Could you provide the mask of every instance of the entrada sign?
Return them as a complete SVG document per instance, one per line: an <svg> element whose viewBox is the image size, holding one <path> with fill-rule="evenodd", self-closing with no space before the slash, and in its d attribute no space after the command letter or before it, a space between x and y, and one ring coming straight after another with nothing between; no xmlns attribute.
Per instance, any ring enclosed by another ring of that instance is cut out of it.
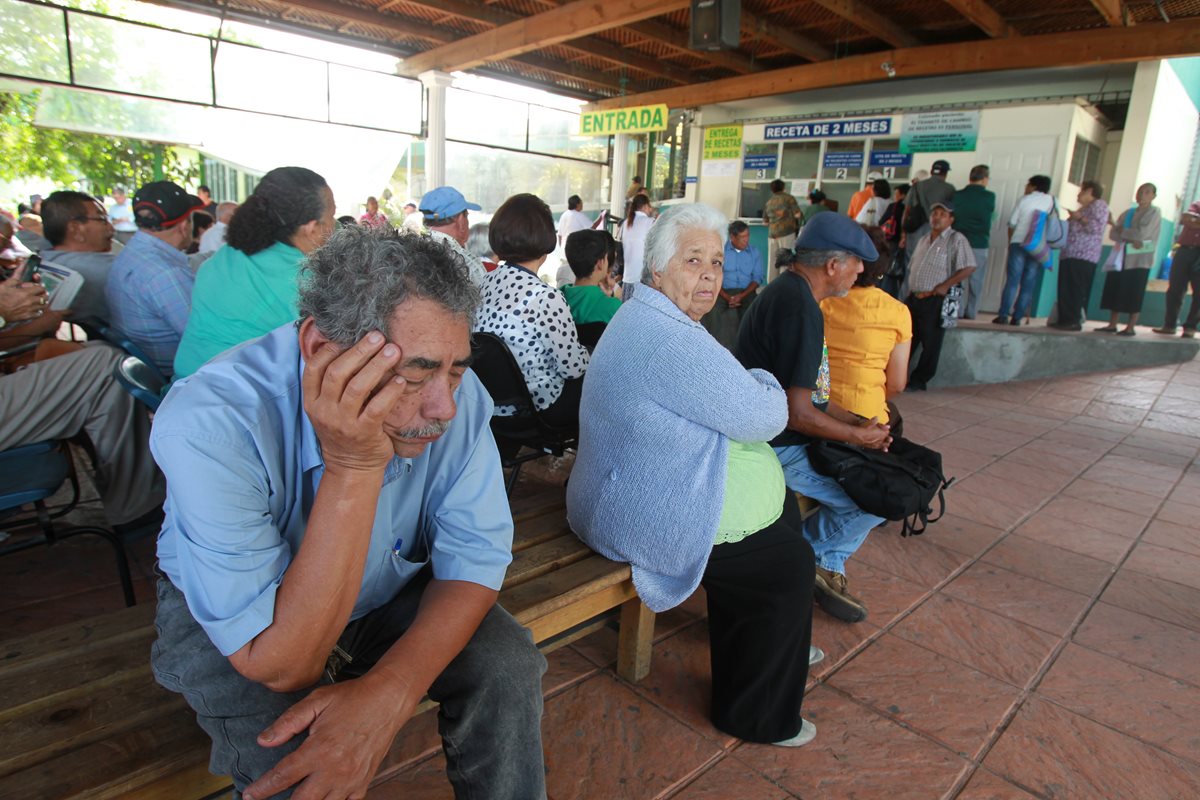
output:
<svg viewBox="0 0 1200 800"><path fill-rule="evenodd" d="M666 103L625 109L584 112L580 115L580 135L600 136L624 133L642 133L666 130L669 113Z"/></svg>

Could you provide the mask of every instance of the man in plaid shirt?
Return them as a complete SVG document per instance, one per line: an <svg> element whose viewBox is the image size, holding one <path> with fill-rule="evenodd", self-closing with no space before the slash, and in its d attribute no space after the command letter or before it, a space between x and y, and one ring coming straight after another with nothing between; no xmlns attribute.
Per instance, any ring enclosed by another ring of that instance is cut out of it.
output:
<svg viewBox="0 0 1200 800"><path fill-rule="evenodd" d="M171 181L157 181L143 186L134 197L134 216L138 231L114 261L106 287L106 296L111 316L110 323L142 349L165 375L171 375L175 354L187 323L191 305L191 296L195 278L185 254L193 239L191 215L205 206L200 198L189 194L181 187Z"/></svg>
<svg viewBox="0 0 1200 800"><path fill-rule="evenodd" d="M974 256L966 236L952 229L954 207L948 202L935 202L931 208L929 234L922 237L914 249L910 269L910 294L906 300L913 319L913 349L921 347L920 358L908 381L907 391L925 390L928 382L935 376L945 332L942 326L942 307L949 290L969 278L976 268Z"/></svg>

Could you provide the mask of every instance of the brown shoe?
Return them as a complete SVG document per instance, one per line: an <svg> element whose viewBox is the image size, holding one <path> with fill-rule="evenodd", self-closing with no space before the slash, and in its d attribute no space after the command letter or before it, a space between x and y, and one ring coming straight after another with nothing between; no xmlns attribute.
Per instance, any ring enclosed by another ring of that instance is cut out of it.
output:
<svg viewBox="0 0 1200 800"><path fill-rule="evenodd" d="M816 566L815 597L817 604L829 614L837 619L851 623L865 621L868 612L865 604L847 591L847 578L842 574Z"/></svg>

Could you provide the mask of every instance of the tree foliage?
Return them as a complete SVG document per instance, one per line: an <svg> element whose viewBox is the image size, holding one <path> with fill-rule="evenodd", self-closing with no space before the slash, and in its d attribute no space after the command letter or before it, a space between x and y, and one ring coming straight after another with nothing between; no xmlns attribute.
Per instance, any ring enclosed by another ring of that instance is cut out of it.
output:
<svg viewBox="0 0 1200 800"><path fill-rule="evenodd" d="M194 182L197 177L195 165L181 158L173 147L148 141L37 127L35 121L41 91L26 93L0 92L0 151L6 155L0 162L0 180L44 177L60 188L78 187L97 193L107 193L117 186L130 187L130 191L143 184L156 179L156 164L161 158L161 178L184 184Z"/></svg>

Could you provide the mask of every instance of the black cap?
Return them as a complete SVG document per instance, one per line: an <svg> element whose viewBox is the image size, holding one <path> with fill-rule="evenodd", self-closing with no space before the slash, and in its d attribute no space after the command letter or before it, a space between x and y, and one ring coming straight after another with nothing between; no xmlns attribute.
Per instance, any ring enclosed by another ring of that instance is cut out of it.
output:
<svg viewBox="0 0 1200 800"><path fill-rule="evenodd" d="M157 181L142 186L134 197L134 213L145 220L147 216L153 217L153 227L163 228L170 227L183 221L193 212L205 209L205 204L196 196L188 193L176 183L169 181ZM139 215L140 211L151 211L152 215Z"/></svg>
<svg viewBox="0 0 1200 800"><path fill-rule="evenodd" d="M930 170L931 174L936 175L946 175L950 170L950 166L947 161L939 159L934 162Z"/></svg>

